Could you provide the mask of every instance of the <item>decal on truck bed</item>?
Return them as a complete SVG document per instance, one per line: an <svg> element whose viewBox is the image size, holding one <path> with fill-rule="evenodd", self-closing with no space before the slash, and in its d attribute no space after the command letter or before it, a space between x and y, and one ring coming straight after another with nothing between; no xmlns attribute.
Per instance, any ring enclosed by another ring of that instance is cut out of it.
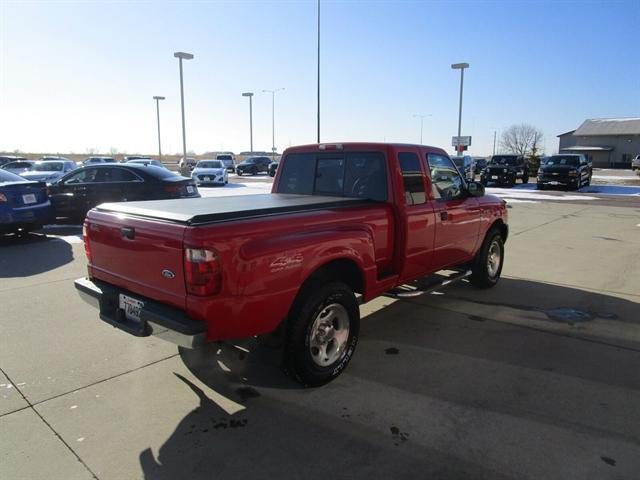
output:
<svg viewBox="0 0 640 480"><path fill-rule="evenodd" d="M302 264L304 259L302 254L298 253L288 256L282 256L275 259L270 265L270 269L271 273L279 272L285 270L289 270L300 267Z"/></svg>

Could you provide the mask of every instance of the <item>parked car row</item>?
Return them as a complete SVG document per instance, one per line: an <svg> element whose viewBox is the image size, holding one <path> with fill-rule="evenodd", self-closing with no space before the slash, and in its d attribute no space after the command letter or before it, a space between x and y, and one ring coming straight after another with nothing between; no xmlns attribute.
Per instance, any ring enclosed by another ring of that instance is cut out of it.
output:
<svg viewBox="0 0 640 480"><path fill-rule="evenodd" d="M75 169L48 184L43 181L29 180L5 170L0 170L0 229L3 233L34 230L46 223L65 218L77 223L81 223L89 210L102 203L200 197L196 183L193 179L183 177L163 168L148 167L143 164L130 163L118 163L93 164Z"/></svg>

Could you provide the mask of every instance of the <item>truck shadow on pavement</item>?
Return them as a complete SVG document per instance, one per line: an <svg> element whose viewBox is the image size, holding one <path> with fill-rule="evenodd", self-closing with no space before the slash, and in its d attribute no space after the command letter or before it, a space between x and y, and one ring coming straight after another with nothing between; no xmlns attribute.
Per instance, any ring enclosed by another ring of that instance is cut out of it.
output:
<svg viewBox="0 0 640 480"><path fill-rule="evenodd" d="M332 478L521 478L535 474L517 470L535 453L517 446L561 430L563 440L574 437L577 446L567 445L562 461L602 478L623 473L621 464L614 473L616 451L590 450L580 443L591 437L594 443L640 444L640 412L633 406L640 397L640 344L624 339L624 329L638 327L638 304L622 298L526 280L503 278L497 288L482 292L461 284L438 294L400 302L390 301L363 319L357 353L344 374L332 383L318 389L301 389L281 372L278 349L253 340L237 344L214 344L200 350L179 350L184 364L200 383L246 407L231 416L193 380L175 374L199 399L199 406L186 415L155 456L149 448L139 455L145 478L327 478L325 460L330 458ZM506 448L514 456L505 470L485 457ZM486 420L490 422L491 445L466 443L481 440L487 429ZM542 458L551 455L557 445L552 441L540 446ZM539 462L540 468L551 474L554 466ZM607 328L588 331L591 322ZM486 419L496 416L496 424Z"/></svg>
<svg viewBox="0 0 640 480"><path fill-rule="evenodd" d="M0 236L0 278L25 277L42 273L52 270L73 261L73 252L70 244L61 239L49 237L41 233L29 233L22 235L12 235Z"/></svg>

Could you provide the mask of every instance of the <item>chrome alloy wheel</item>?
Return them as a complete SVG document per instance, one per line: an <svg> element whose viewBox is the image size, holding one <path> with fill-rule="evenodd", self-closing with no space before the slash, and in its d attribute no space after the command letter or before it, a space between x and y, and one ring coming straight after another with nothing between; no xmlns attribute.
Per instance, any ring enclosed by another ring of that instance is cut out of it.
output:
<svg viewBox="0 0 640 480"><path fill-rule="evenodd" d="M499 242L497 240L493 240L489 248L487 256L487 272L490 278L494 278L497 276L501 263L502 258L502 254Z"/></svg>
<svg viewBox="0 0 640 480"><path fill-rule="evenodd" d="M309 332L309 348L311 356L315 364L322 367L326 367L331 365L341 357L346 347L349 336L349 330L350 324L348 312L344 306L340 304L334 303L327 306L317 315Z"/></svg>

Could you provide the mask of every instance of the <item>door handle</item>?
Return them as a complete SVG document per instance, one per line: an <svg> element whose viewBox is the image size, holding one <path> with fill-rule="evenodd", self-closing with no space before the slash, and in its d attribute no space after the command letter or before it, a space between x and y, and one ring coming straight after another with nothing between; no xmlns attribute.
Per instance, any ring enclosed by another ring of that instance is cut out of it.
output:
<svg viewBox="0 0 640 480"><path fill-rule="evenodd" d="M441 211L440 213L440 217L442 221L445 221L449 219L449 213L446 211Z"/></svg>
<svg viewBox="0 0 640 480"><path fill-rule="evenodd" d="M123 227L121 230L121 235L122 237L127 239L132 240L135 238L135 229L132 227Z"/></svg>

